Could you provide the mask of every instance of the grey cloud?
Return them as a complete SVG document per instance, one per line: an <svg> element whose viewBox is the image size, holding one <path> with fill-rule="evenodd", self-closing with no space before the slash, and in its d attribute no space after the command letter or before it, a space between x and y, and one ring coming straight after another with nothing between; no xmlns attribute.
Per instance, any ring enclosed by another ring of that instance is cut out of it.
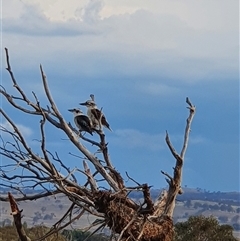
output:
<svg viewBox="0 0 240 241"><path fill-rule="evenodd" d="M145 10L139 10L132 14L113 15L104 19L99 19L99 12L102 7L102 1L92 0L84 8L79 10L79 19L72 19L65 22L54 22L47 19L37 7L26 8L25 13L19 20L9 19L3 19L3 29L8 43L12 43L8 33L26 35L29 39L20 38L21 47L32 42L31 55L43 55L44 60L58 64L58 71L62 70L69 75L79 70L79 62L81 65L81 74L91 77L98 78L108 75L108 77L141 78L157 78L161 81L165 79L176 79L185 83L210 80L212 75L216 78L231 77L238 72L238 33L231 30L222 32L218 29L214 31L193 28L176 16L168 14L152 13ZM47 46L48 50L42 53L43 49L39 53L39 46ZM71 69L59 68L66 65L66 58ZM155 91L159 93L160 89L158 87ZM31 15L27 15L31 9Z"/></svg>
<svg viewBox="0 0 240 241"><path fill-rule="evenodd" d="M88 26L80 21L76 20L69 21L63 24L61 23L55 23L51 22L46 19L44 19L40 21L34 23L28 20L22 19L18 20L12 19L3 19L3 31L4 33L13 34L26 35L34 37L34 36L39 37L39 36L44 37L44 36L55 37L67 37L72 36L91 35L95 35L102 34L102 31L101 31L94 27Z"/></svg>
<svg viewBox="0 0 240 241"><path fill-rule="evenodd" d="M90 23L89 19L92 18L92 20L99 10L94 11L94 8L98 8L97 3L95 5L93 4L89 7L86 8L86 12L84 14L84 20L87 21L82 21L79 19L71 19L65 22L56 22L52 21L46 17L37 5L31 5L25 4L23 13L19 19L13 18L3 18L2 23L4 33L9 33L14 34L34 36L56 36L54 37L63 36L61 37L84 35L90 35L101 34L102 32L100 29ZM95 1L96 2L100 1Z"/></svg>
<svg viewBox="0 0 240 241"><path fill-rule="evenodd" d="M81 16L84 22L93 23L101 19L99 14L102 9L104 5L103 1L101 0L90 0L87 4L82 10L81 8Z"/></svg>

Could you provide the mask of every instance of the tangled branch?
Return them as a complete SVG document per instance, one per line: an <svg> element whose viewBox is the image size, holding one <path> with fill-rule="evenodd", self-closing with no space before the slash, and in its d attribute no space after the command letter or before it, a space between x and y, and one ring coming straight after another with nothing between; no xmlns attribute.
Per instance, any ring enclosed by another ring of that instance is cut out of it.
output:
<svg viewBox="0 0 240 241"><path fill-rule="evenodd" d="M166 133L166 142L176 162L174 169L173 176L163 171L170 189L159 195L158 201L153 202L148 184L140 184L131 179L136 185L135 187L126 186L123 177L114 167L109 157L108 144L100 121L98 129L94 129L94 135L98 140L86 137L65 120L57 107L48 87L47 78L40 64L40 70L44 92L48 102L47 106L42 106L36 93L32 92L34 102L29 97L23 90L16 80L10 65L8 50L5 48L7 64L7 68L13 88L17 91L17 95L12 95L1 85L0 92L5 99L7 103L30 118L34 115L39 121L38 128L40 135L37 147L33 148L31 143L24 136L20 128L8 113L8 109L0 109L1 117L7 124L2 123L0 127L1 131L0 142L0 154L5 158L0 167L0 179L3 187L18 191L18 196L15 200L11 193L7 197L1 196L0 200L10 202L21 241L29 241L22 229L20 212L15 201L35 200L58 194L64 194L72 203L69 208L64 214L53 226L50 231L39 240L42 240L48 236L65 228L74 221L80 218L86 213L95 216L97 221L92 223L88 228L95 227L95 232L107 226L112 231L112 235L117 235L117 240L140 241L155 240L170 241L173 234L173 225L172 218L176 196L182 193L181 186L182 171L184 159L188 144L191 123L195 113L195 108L187 97L186 101L190 112L185 130L182 151L178 154L170 141L168 133ZM46 130L49 126L59 130L66 136L68 143L76 147L81 156L83 168L70 168L66 166L66 160L62 160L59 155L48 150L48 136ZM138 204L128 196L133 191L141 192L144 200ZM41 189L41 193L31 194L25 194L26 188ZM85 184L81 186L78 182L78 175L85 177ZM99 187L97 177L105 182L104 188ZM84 144L91 144L95 151L91 152ZM100 119L104 115L100 110Z"/></svg>

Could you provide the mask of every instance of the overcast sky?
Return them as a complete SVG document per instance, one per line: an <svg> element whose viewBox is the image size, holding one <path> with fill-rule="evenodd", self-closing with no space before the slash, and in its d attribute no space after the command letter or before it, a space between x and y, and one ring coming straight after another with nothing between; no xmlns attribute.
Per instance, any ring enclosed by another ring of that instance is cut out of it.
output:
<svg viewBox="0 0 240 241"><path fill-rule="evenodd" d="M53 97L66 120L72 122L72 114L66 110L75 107L80 107L78 103L87 100L91 93L95 94L97 105L102 108L114 132L106 131L106 137L109 144L110 157L116 168L126 177L125 172L140 183L147 183L155 188L166 187L165 177L159 172L162 170L172 174L172 168L175 162L164 141L166 129L173 144L180 153L188 111L185 102L187 95L197 109L193 122L190 137L190 142L185 159L182 186L197 187L212 191L239 191L239 11L238 0L206 0L144 0L69 0L10 0L2 2L2 43L1 47L2 63L2 84L10 91L11 87L5 64L4 47L9 49L12 67L16 78L28 94L35 91L43 105L46 99L42 90L39 64L43 65ZM77 152L66 145L63 133L59 135L53 131L48 133L49 149L58 151L61 156L69 165L78 166L80 161L67 154L71 152ZM21 127L30 142L39 136L39 130L33 123L12 110L2 101L3 107Z"/></svg>

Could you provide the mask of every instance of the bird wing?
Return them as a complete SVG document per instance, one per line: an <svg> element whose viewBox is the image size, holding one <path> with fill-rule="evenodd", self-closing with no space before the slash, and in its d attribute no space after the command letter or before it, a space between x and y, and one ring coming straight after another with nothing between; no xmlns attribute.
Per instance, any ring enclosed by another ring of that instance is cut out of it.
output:
<svg viewBox="0 0 240 241"><path fill-rule="evenodd" d="M104 115L102 115L102 120L101 121L102 125L106 126L109 130L111 130L110 126L106 119Z"/></svg>
<svg viewBox="0 0 240 241"><path fill-rule="evenodd" d="M99 122L101 115L101 111L97 109L91 109L91 112L95 119L97 119Z"/></svg>
<svg viewBox="0 0 240 241"><path fill-rule="evenodd" d="M110 126L106 119L105 115L98 109L92 109L92 113L97 120L100 121L100 117L101 119L101 124L106 127L110 130L111 130Z"/></svg>
<svg viewBox="0 0 240 241"><path fill-rule="evenodd" d="M78 125L81 126L81 127L83 131L87 131L88 133L92 134L91 124L90 120L87 116L83 115L75 117L75 119Z"/></svg>

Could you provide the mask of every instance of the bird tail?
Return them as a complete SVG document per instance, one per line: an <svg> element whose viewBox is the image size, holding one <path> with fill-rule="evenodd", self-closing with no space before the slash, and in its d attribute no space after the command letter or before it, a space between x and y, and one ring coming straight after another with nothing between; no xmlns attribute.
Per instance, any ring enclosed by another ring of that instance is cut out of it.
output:
<svg viewBox="0 0 240 241"><path fill-rule="evenodd" d="M114 131L109 127L111 126L106 127L112 132Z"/></svg>

